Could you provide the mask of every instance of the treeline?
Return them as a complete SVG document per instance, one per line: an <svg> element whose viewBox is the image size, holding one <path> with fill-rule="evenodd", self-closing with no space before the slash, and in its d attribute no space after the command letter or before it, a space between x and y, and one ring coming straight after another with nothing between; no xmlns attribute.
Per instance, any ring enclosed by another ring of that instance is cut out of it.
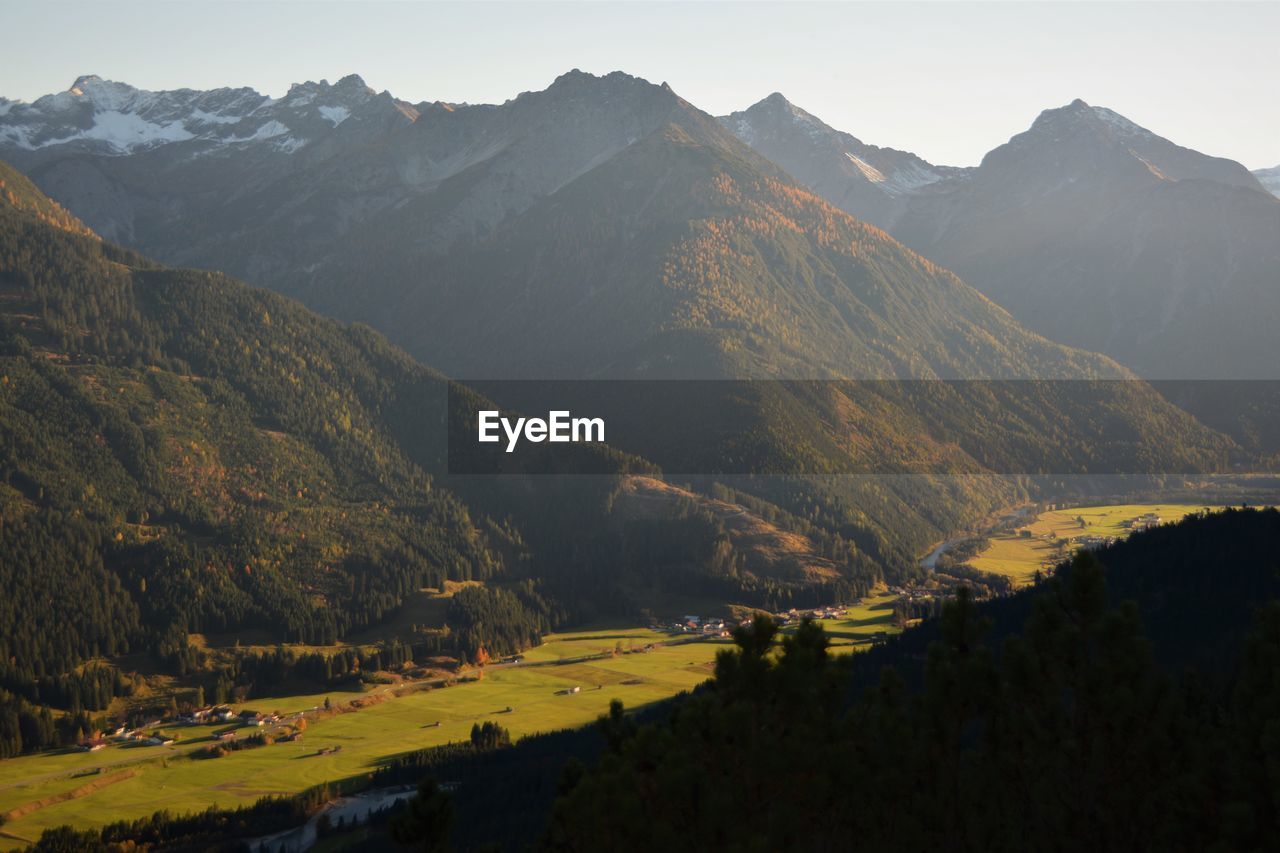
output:
<svg viewBox="0 0 1280 853"><path fill-rule="evenodd" d="M240 839L285 830L303 823L311 810L335 795L328 786L321 786L296 797L265 797L251 805L230 809L210 808L202 812L178 816L166 810L141 819L111 823L99 830L80 830L67 825L46 830L31 849L48 853L106 853L130 844L142 849L161 847L182 849L185 845L197 844L197 849L230 853L244 848Z"/></svg>
<svg viewBox="0 0 1280 853"><path fill-rule="evenodd" d="M278 649L260 652L252 651L240 653L228 662L215 667L210 690L202 694L215 703L252 699L267 692L280 691L280 685L295 680L323 687L334 687L361 674L387 670L397 670L407 663L424 660L453 647L441 637L432 635L412 643L389 641L371 649L349 648L333 652L299 652L292 649Z"/></svg>
<svg viewBox="0 0 1280 853"><path fill-rule="evenodd" d="M473 520L465 504L435 485L423 467L441 458L443 382L365 329L339 327L290 302L208 273L160 270L140 257L90 238L59 231L0 204L0 282L13 297L0 312L0 685L32 702L97 710L121 690L73 674L84 661L147 650L181 674L200 668L198 652L185 642L187 633L258 630L281 642L328 644L386 620L412 591L450 581L493 580L519 568L526 552L515 524ZM476 647L490 638L472 629Z"/></svg>
<svg viewBox="0 0 1280 853"><path fill-rule="evenodd" d="M1266 849L1280 828L1272 731L1280 698L1280 602L1262 608L1225 689L1214 693L1201 678L1174 679L1156 664L1135 607L1107 608L1104 570L1086 553L1062 576L1044 583L1022 632L1006 639L999 653L986 642L987 621L965 594L948 606L940 622L941 637L929 650L919 691L908 691L893 669L850 704L848 664L830 655L820 626L808 622L775 653L776 627L763 617L737 635L738 651L719 656L713 687L681 704L670 723L637 726L616 708L601 725L608 752L593 770L568 774L542 847L549 850L649 850L695 837L716 848L842 849L851 837L869 849L1025 850Z"/></svg>
<svg viewBox="0 0 1280 853"><path fill-rule="evenodd" d="M5 680L12 672L0 674L0 688L4 688L32 703L52 706L75 713L82 710L95 711L105 710L115 698L131 696L137 687L136 679L113 667L91 664L76 671L29 680L17 677L9 681Z"/></svg>
<svg viewBox="0 0 1280 853"><path fill-rule="evenodd" d="M526 580L508 588L471 586L460 589L450 599L447 618L452 646L465 662L482 662L491 657L508 655L537 644L543 634L549 631L557 614L554 608L539 594L534 581Z"/></svg>
<svg viewBox="0 0 1280 853"><path fill-rule="evenodd" d="M36 706L22 697L0 689L0 758L7 758L30 752L56 747L67 746L77 743L101 727L101 720L92 718L83 710L55 717L47 706Z"/></svg>

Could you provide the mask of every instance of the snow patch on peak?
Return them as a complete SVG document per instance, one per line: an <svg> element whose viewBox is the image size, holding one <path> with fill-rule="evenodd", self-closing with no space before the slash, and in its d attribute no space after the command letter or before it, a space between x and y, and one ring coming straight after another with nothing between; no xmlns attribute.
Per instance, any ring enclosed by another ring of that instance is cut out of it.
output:
<svg viewBox="0 0 1280 853"><path fill-rule="evenodd" d="M785 96L778 92L774 92L746 110L721 119L733 132L750 145L755 135L754 123L758 123L765 130L782 122L786 122L803 131L811 138L816 139L834 131L818 118L787 100Z"/></svg>
<svg viewBox="0 0 1280 853"><path fill-rule="evenodd" d="M339 125L349 117L352 112L347 107L341 106L327 106L321 105L318 109L323 118L331 122L335 127Z"/></svg>
<svg viewBox="0 0 1280 853"><path fill-rule="evenodd" d="M275 139L272 144L275 149L283 153L291 154L308 144L307 140L289 136Z"/></svg>
<svg viewBox="0 0 1280 853"><path fill-rule="evenodd" d="M754 146L756 139L756 134L755 129L750 120L744 114L737 117L729 117L727 122L732 133L749 146Z"/></svg>
<svg viewBox="0 0 1280 853"><path fill-rule="evenodd" d="M1155 137L1152 133L1118 113L1105 107L1093 106L1080 99L1076 99L1066 106L1043 111L1032 124L1031 131L1042 137L1047 135L1056 140L1065 135L1073 135L1080 132L1097 133L1101 131L1122 140L1145 139Z"/></svg>
<svg viewBox="0 0 1280 853"><path fill-rule="evenodd" d="M257 129L254 134L241 138L234 138L228 141L235 142L245 142L266 140L286 135L290 132L289 128L277 120L271 120L266 122Z"/></svg>
<svg viewBox="0 0 1280 853"><path fill-rule="evenodd" d="M239 116L210 113L197 108L191 111L189 118L190 121L197 124L213 124L217 125L226 124L235 124L240 122L244 116Z"/></svg>
<svg viewBox="0 0 1280 853"><path fill-rule="evenodd" d="M1118 113L1104 107L1091 107L1092 111L1095 116L1106 124L1119 135L1127 137L1147 137L1154 136L1151 132L1131 121Z"/></svg>
<svg viewBox="0 0 1280 853"><path fill-rule="evenodd" d="M134 113L126 113L115 109L95 113L93 126L68 135L34 144L24 128L6 128L8 139L17 146L29 150L46 146L64 144L80 140L90 140L106 143L115 153L123 153L167 143L193 139L194 135L185 129L181 122L157 123L147 121Z"/></svg>
<svg viewBox="0 0 1280 853"><path fill-rule="evenodd" d="M94 126L84 132L83 138L103 140L119 151L126 151L134 148L187 140L195 137L178 121L163 124L148 122L134 113L127 113L116 110L111 110L96 113Z"/></svg>
<svg viewBox="0 0 1280 853"><path fill-rule="evenodd" d="M831 129L818 118L792 103L779 93L775 93L764 101L773 109L782 109L789 120L806 131L811 136L816 136Z"/></svg>
<svg viewBox="0 0 1280 853"><path fill-rule="evenodd" d="M887 174L853 153L846 151L845 155L865 179L874 184L884 193L891 196L905 195L942 179L942 175L913 158L895 167Z"/></svg>
<svg viewBox="0 0 1280 853"><path fill-rule="evenodd" d="M883 173L860 158L849 152L845 152L845 156L849 159L864 177L870 182L881 184L886 182L886 178Z"/></svg>
<svg viewBox="0 0 1280 853"><path fill-rule="evenodd" d="M893 170L889 177L889 185L899 193L907 193L942 180L944 174L927 166L917 159L913 158L906 162L906 165Z"/></svg>

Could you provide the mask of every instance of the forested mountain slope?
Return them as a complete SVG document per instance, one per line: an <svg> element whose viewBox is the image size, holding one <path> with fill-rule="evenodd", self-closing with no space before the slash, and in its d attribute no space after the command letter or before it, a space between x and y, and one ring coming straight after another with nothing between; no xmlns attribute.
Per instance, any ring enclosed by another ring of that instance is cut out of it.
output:
<svg viewBox="0 0 1280 853"><path fill-rule="evenodd" d="M72 169L91 168L132 201L156 205L129 238L165 257L239 271L341 318L368 321L425 362L457 377L772 378L1133 378L1107 358L1063 347L1031 333L957 277L821 200L669 89L618 73L599 78L576 72L500 106L422 105L415 115L372 98L369 108L394 111L386 125L344 123L294 149L193 139L124 152L87 151L78 143L40 145L20 152L39 180L87 206ZM781 385L759 386L742 399L705 398L693 412L666 402L661 435L610 435L620 448L682 473L844 473L883 460L895 476L886 478L768 479L734 484L853 546L852 564L878 565L896 577L916 572L918 555L955 529L1028 496L1024 481L943 474L1114 473L1135 459L1170 474L1202 471L1229 463L1234 446L1166 403L1139 381L1114 384L1104 406L1084 406L1069 383L1047 382L1015 406L983 386L961 383L917 393L908 386L847 385L817 393ZM717 443L687 434L743 402L737 443ZM318 87L315 102L358 94L350 80L341 92ZM762 592L756 580L730 579L729 589ZM485 501L485 512L502 519L510 509ZM375 138L344 146L358 127ZM311 221L322 233L292 236ZM545 547L597 554L549 540ZM705 518L702 536L723 534ZM528 411L549 403L520 401Z"/></svg>
<svg viewBox="0 0 1280 853"><path fill-rule="evenodd" d="M197 665L187 634L252 632L271 641L330 644L380 626L423 587L441 588L445 581L483 581L447 601L445 618L417 619L410 635L387 637L401 655L510 653L555 624L604 616L633 618L656 598L684 595L777 606L856 595L883 577L885 562L840 540L831 529L761 503L740 513L764 512L825 569L818 576L750 557L754 545L733 538L716 515L667 490L656 512L639 517L614 507L628 472L654 473L654 465L603 446L584 447L582 469L598 477L458 477L445 474L446 429L482 404L474 394L418 364L369 329L323 319L285 297L254 289L216 273L165 268L93 236L7 166L0 167L0 479L0 688L3 699L98 711L128 680L85 663L130 652L149 653L156 666L177 673ZM38 747L44 722L18 748Z"/></svg>
<svg viewBox="0 0 1280 853"><path fill-rule="evenodd" d="M1280 537L1280 514L1273 510L1217 514L1145 533L1095 556L1084 553L1057 579L986 609L961 598L926 633L911 631L874 656L832 657L816 624L779 638L767 617L738 633L739 653L721 655L712 686L680 704L668 720L638 726L618 710L599 725L605 752L594 769L566 768L543 850L586 850L607 840L613 849L640 850L692 836L726 847L765 845L836 851L856 837L869 849L1023 850L1264 849L1277 828L1274 730L1280 626L1275 547ZM850 667L865 675L851 692ZM1018 618L987 619L993 609Z"/></svg>
<svg viewBox="0 0 1280 853"><path fill-rule="evenodd" d="M4 353L2 443L6 631L4 657L31 674L57 671L76 659L151 645L173 625L182 631L264 626L284 640L326 641L378 620L410 588L452 577L488 578L503 571L514 536L477 520L425 472L440 455L443 382L367 330L340 327L284 299L209 273L166 270L96 238L52 228L28 208L0 205ZM33 620L65 627L35 635L13 628L13 619L34 628ZM21 179L5 166L5 183Z"/></svg>

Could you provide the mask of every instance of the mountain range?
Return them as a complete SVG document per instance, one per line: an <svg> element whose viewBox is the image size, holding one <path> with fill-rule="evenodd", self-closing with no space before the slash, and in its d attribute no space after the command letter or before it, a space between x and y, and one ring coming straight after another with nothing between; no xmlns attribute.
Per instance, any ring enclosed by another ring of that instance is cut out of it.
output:
<svg viewBox="0 0 1280 853"><path fill-rule="evenodd" d="M67 93L7 108L0 118L0 151L97 232L172 264L221 270L297 298L323 313L372 325L426 364L461 378L1135 379L1131 372L1105 357L1060 345L1033 333L951 272L828 202L669 88L616 72L601 78L575 71L500 105L409 104L372 92L357 79L296 85L279 101L241 91L148 93L85 77ZM1098 436L1125 434L1120 465L1159 447L1161 472L1206 470L1232 452L1232 442L1188 419L1139 382L1121 381L1105 410L1121 417L1105 428L1069 383L1050 383L1015 406L977 385L948 385L940 399L862 382L817 395L783 385L758 386L751 399L670 400L667 432L630 436L621 447L670 470L714 472L749 449L758 473L849 471L849 460L893 460L902 472L1071 471L1114 472L1117 459L1098 457ZM838 506L828 523L867 556L906 569L916 548L1022 494L1020 485L842 478L824 482L754 481L746 488L801 517ZM862 146L858 175L889 175L904 192L959 179L956 170L928 169L916 157ZM130 147L91 129L119 112L170 130ZM725 442L716 433L726 411L741 412L741 438ZM770 111L798 114L772 97ZM289 132L258 134L271 121ZM1007 422L991 431L994 412Z"/></svg>
<svg viewBox="0 0 1280 853"><path fill-rule="evenodd" d="M600 78L575 71L500 105L408 103L370 89L357 77L295 85L279 100L244 89L148 92L89 76L32 103L0 102L0 153L101 234L169 263L217 269L302 299L322 312L371 323L418 356L456 375L628 375L636 371L688 375L689 365L658 363L650 350L658 337L676 336L705 375L933 375L940 365L927 351L947 348L970 321L991 329L1007 321L957 294L926 300L953 327L941 338L922 325L908 337L878 327L884 311L863 298L811 292L832 264L830 246L807 247L780 267L759 254L760 232L706 233L759 215L811 235L818 210L783 198L802 187L960 276L1023 324L1051 340L1109 355L1148 378L1264 378L1278 361L1272 323L1279 316L1280 204L1263 189L1275 176L1181 147L1109 110L1079 101L1043 113L1032 126L970 168L938 167L909 152L873 146L829 126L775 93L749 109L714 121L672 90L617 72ZM806 283L807 294L761 293L753 279L783 269ZM721 293L690 298L686 275L719 276ZM875 232L834 219L850 231L836 242L877 243ZM1008 364L961 365L961 375L999 375ZM1058 375L1052 368L1018 354L1026 375ZM736 313L772 317L765 336ZM723 328L735 323L751 342L725 343ZM882 260L864 252L860 272L875 277ZM688 186L656 179L682 167ZM730 364L707 369L704 351ZM884 351L895 337L909 353Z"/></svg>
<svg viewBox="0 0 1280 853"><path fill-rule="evenodd" d="M97 232L170 263L219 269L301 299L328 314L372 323L424 360L455 375L829 375L863 377L1120 375L1114 366L1025 335L1003 312L952 276L849 217L841 216L672 91L617 72L602 78L570 71L542 92L526 93L500 106L405 104L371 92L357 79L294 86L279 102L244 90L150 93L87 77L65 93L10 107L0 119L1 152ZM941 175L908 158L900 169L864 148L862 152L906 189ZM121 125L149 129L129 138L113 131Z"/></svg>
<svg viewBox="0 0 1280 853"><path fill-rule="evenodd" d="M1259 181L1275 181L1270 171L1255 175L1236 162L1183 148L1108 109L1079 101L1041 113L1029 129L988 153L977 168L941 169L909 153L877 148L832 128L776 94L746 111L721 118L726 127L834 204L881 227L913 249L957 273L1031 329L1059 342L1107 354L1151 379L1274 379L1280 343L1273 330L1280 315L1280 205Z"/></svg>
<svg viewBox="0 0 1280 853"><path fill-rule="evenodd" d="M67 694L65 681L88 659L146 651L170 670L197 665L187 634L254 634L275 641L327 643L376 630L392 614L417 627L394 638L422 655L514 652L560 621L631 613L680 593L776 606L858 593L885 576L910 571L915 552L943 530L1010 497L998 487L956 485L917 495L921 484L889 484L859 503L857 514L816 523L760 499L708 487L709 496L627 473L653 474L652 464L605 449L593 452L595 478L462 478L443 472L445 423L463 417L440 374L420 365L371 330L318 317L294 301L210 272L167 268L103 240L8 165L0 164L0 651L0 703ZM439 607L423 599L420 589L476 580L483 584ZM490 404L460 389L467 410ZM69 599L49 589L82 590Z"/></svg>
<svg viewBox="0 0 1280 853"><path fill-rule="evenodd" d="M12 168L0 165L0 330L4 333L0 414L5 600L28 606L3 609L7 689L29 692L46 673L65 673L87 658L139 648L184 660L186 632L262 630L274 638L326 643L372 627L406 607L420 586L479 579L487 585L443 626L423 617L418 642L468 655L518 647L559 619L633 611L677 590L775 606L863 592L883 577L909 577L927 543L1027 494L1016 479L985 476L1014 460L1050 459L1107 470L1097 443L1118 436L1122 454L1153 447L1191 472L1215 467L1233 447L1106 358L1063 347L1031 333L956 277L815 196L668 89L628 78L570 75L548 91L499 108L441 109L496 132L518 111L588 111L583 93L610 86L649 103L648 124L601 129L587 162L563 154L561 186L539 171L539 196L509 174L566 136L560 121L509 138L492 154L332 238L331 285L349 275L346 301L313 285L302 293L358 316L361 305L380 302L409 321L387 329L452 372L556 370L562 375L928 377L1025 375L1119 379L1102 409L1082 407L1069 382L1045 382L1014 411L981 383L930 384L941 396L920 396L912 383L835 383L817 395L805 386L763 382L750 398L670 402L669 433L625 441L622 449L713 468L722 446L697 440L724 403L743 415L735 451L790 471L798 461L893 458L966 476L749 480L739 493L707 480L694 491L614 477L577 485L552 478L471 480L441 475L445 380L362 326L345 326L217 272L169 268L114 245ZM190 138L116 154L66 154L33 169L47 177L79 168L137 178L163 154L177 173L232 170L240 155L201 156L211 140ZM53 619L36 590L52 571L67 586L99 590L59 617L68 629L44 646L32 620ZM320 137L289 152L265 142L244 154L264 169L327 142ZM653 473L652 463L607 451L596 471ZM349 169L369 145L356 145L311 167ZM300 228L297 206L266 210L262 222ZM236 234L209 229L210 245L234 258ZM350 91L407 118L403 107L347 84ZM344 198L335 193L293 201L319 210ZM466 190L511 205L499 219ZM283 167L285 187L299 188L310 184ZM209 185L234 196L237 184L220 178Z"/></svg>
<svg viewBox="0 0 1280 853"><path fill-rule="evenodd" d="M816 607L918 582L893 607L903 622L956 593L941 620L843 662L831 657L817 622L791 628L773 656L774 623L758 613L735 633L742 653L720 652L715 680L639 731L618 705L599 727L610 755L597 770L527 757L549 742L483 750L478 723L471 747L379 757L370 785L421 775L428 759L476 814L493 814L494 790L514 790L494 820L459 820L482 836L561 796L548 843L639 839L659 824L673 840L811 836L820 847L877 827L886 839L1012 838L1049 824L1056 840L1097 818L1096 804L1033 812L1026 803L1135 778L1177 793L1179 827L1137 790L1099 822L1139 846L1153 832L1267 837L1243 802L1267 815L1265 716L1277 690L1225 689L1225 667L1274 662L1280 618L1263 612L1264 643L1242 638L1254 607L1275 593L1274 510L1206 514L1103 549L1114 584L1085 553L1037 591L974 607L973 598L1011 585L966 566L924 567L921 555L965 529L974 541L1037 505L1154 489L1210 500L1211 473L1234 471L1251 491L1274 488L1257 451L1280 448L1280 396L1236 398L1227 383L1175 386L1154 379L1273 377L1280 350L1280 202L1276 175L1181 147L1110 110L1078 101L1048 111L973 168L948 167L838 131L778 95L717 119L661 83L574 71L501 104L409 103L351 77L293 85L281 99L244 89L145 91L90 75L31 104L0 99L0 758L94 738L100 713L153 675L214 701L324 692L405 664L482 663L521 652L560 626L630 624L667 613ZM608 441L557 456L548 445L462 467L480 408L525 415L559 407L608 417ZM625 807L658 759L676 785L653 785L660 823ZM203 825L257 829L248 810L226 819L214 808L174 831L198 845ZM1246 770L1201 807L1201 783L1223 755ZM1148 657L1192 666L1211 676L1174 687ZM678 817L699 801L728 803L720 827ZM1194 644L1185 642L1188 617L1225 595ZM172 823L167 814L120 831L159 840ZM903 801L919 805L913 826L884 823ZM854 769L835 787L808 771L828 765ZM762 806L779 795L790 803L781 823ZM372 820L365 844L378 847L387 824ZM842 835L822 821L852 814Z"/></svg>

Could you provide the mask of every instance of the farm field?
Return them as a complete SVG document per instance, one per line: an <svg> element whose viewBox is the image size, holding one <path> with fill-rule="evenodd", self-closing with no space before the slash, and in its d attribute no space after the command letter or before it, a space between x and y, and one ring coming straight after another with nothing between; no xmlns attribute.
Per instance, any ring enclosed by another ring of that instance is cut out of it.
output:
<svg viewBox="0 0 1280 853"><path fill-rule="evenodd" d="M824 628L831 640L831 648L834 653L850 653L871 642L877 634L895 634L902 630L893 623L893 604L898 595L887 592L880 592L866 598L858 605L848 608L844 619L823 619L817 620Z"/></svg>
<svg viewBox="0 0 1280 853"><path fill-rule="evenodd" d="M226 724L168 729L182 738L170 747L111 746L95 753L54 752L0 761L0 814L77 790L97 779L111 782L75 798L52 803L11 818L0 830L0 849L13 849L37 838L44 829L66 823L89 826L146 816L162 808L177 813L249 803L264 795L293 793L319 783L361 775L404 752L468 739L473 723L494 719L516 736L588 724L607 710L610 699L619 698L631 708L655 702L696 686L710 676L715 654L730 642L714 640L655 647L650 651L564 665L524 665L491 667L480 681L415 692L393 698L388 687L360 694L338 692L252 700L243 707L287 713L321 706L327 696L339 707L360 696L373 701L365 708L312 721L300 741L232 752L217 759L193 759L186 754L207 744ZM537 655L548 661L601 651L601 631L553 635ZM664 636L643 629L612 632L605 648L612 649L620 633L642 645ZM559 693L575 685L582 689L578 694ZM96 768L103 768L100 775L80 775Z"/></svg>
<svg viewBox="0 0 1280 853"><path fill-rule="evenodd" d="M673 639L671 634L644 628L601 628L597 630L585 630L573 632L548 634L544 638L542 644L522 654L527 662L551 662L610 652L620 647L624 650L643 648L647 644Z"/></svg>
<svg viewBox="0 0 1280 853"><path fill-rule="evenodd" d="M1036 571L1057 563L1058 541L1081 536L1101 536L1122 538L1130 532L1122 524L1147 513L1155 513L1165 522L1177 521L1191 513L1209 509L1203 505L1181 504L1127 504L1070 508L1042 513L1027 528L1031 537L1024 537L1018 529L990 536L990 546L968 563L977 570L1010 577L1018 586L1030 583ZM1077 517L1084 518L1084 527L1080 527Z"/></svg>
<svg viewBox="0 0 1280 853"><path fill-rule="evenodd" d="M468 739L472 724L493 719L507 728L513 737L588 724L605 712L614 697L634 708L692 689L711 675L716 653L732 641L699 639L623 654L611 654L674 639L669 634L635 627L595 629L547 635L543 644L523 654L524 664L489 666L481 680L405 693L402 687L381 687L365 692L332 692L253 699L239 707L287 715L318 710L328 698L339 709L358 699L365 708L311 720L300 741L236 751L215 759L196 759L188 755L213 742L226 723L158 729L179 739L173 746L113 745L97 752L59 751L0 761L0 814L11 813L0 831L0 850L19 848L36 839L44 829L66 823L89 827L148 815L162 808L178 813L250 803L264 795L294 793L319 783L359 776L405 752ZM850 653L878 633L892 633L892 594L880 593L849 609L845 618L822 620L836 653ZM576 685L580 693L561 693Z"/></svg>

